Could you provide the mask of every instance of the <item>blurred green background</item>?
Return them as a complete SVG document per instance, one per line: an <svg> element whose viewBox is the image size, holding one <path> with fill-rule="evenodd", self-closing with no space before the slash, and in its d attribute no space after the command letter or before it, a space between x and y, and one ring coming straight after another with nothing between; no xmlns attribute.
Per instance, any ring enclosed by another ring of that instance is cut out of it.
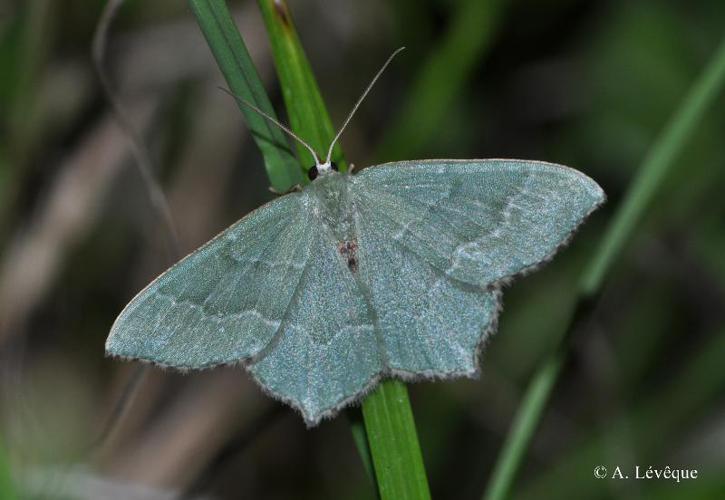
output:
<svg viewBox="0 0 725 500"><path fill-rule="evenodd" d="M0 498L134 499L177 498L177 492L190 492L189 498L374 498L344 415L308 431L294 412L264 396L238 367L185 374L149 369L115 433L99 448L93 446L118 399L138 371L135 364L104 358L103 345L112 321L133 295L170 264L161 228L90 63L91 38L104 2L93 0L0 1ZM499 330L486 348L481 379L409 386L433 498L480 499L529 377L560 339L581 271L649 148L725 35L725 3L718 0L689 2L440 0L288 1L334 122L340 123L376 69L395 47L407 46L368 98L342 139L348 160L360 167L392 159L526 157L565 164L586 172L603 186L610 199L552 264L507 288ZM720 96L692 137L610 278L588 328L576 336L573 352L538 429L514 489L514 498L724 498L725 486L725 96ZM259 154L233 101L216 87L224 82L184 0L128 1L120 12L109 41L107 67L137 129L142 132L177 224L183 253L187 253L272 196ZM280 115L285 116L266 35L255 1L238 1L229 4ZM595 479L592 469L597 466L697 468L697 481Z"/></svg>

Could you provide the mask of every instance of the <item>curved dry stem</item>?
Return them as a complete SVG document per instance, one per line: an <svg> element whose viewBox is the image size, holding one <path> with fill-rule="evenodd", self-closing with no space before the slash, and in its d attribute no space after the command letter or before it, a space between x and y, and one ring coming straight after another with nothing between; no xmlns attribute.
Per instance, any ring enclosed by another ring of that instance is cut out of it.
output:
<svg viewBox="0 0 725 500"><path fill-rule="evenodd" d="M166 198L158 182L154 177L152 163L141 138L131 121L119 96L113 87L109 74L105 71L104 60L108 37L111 25L124 0L109 0L102 13L96 28L92 43L92 59L94 68L97 74L107 99L111 105L118 123L129 140L131 151L142 178L146 190L153 208L161 219L165 227L165 237L170 261L176 260L179 254L179 246L177 232Z"/></svg>

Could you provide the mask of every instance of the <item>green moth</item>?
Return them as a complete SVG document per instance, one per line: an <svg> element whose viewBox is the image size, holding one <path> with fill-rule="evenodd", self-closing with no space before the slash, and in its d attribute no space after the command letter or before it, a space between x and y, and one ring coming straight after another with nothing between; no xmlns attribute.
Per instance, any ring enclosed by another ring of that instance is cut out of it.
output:
<svg viewBox="0 0 725 500"><path fill-rule="evenodd" d="M475 376L478 372L480 347L495 328L501 304L501 284L548 261L604 198L604 192L592 179L573 169L545 162L514 160L429 160L394 162L367 168L357 174L339 172L330 160L332 144L324 163L307 144L317 164L308 171L312 182L257 209L162 274L130 301L113 325L105 348L110 355L138 359L181 369L200 369L240 362L266 392L298 409L310 426L358 400L386 376L410 380ZM337 136L335 141L389 60L363 94Z"/></svg>

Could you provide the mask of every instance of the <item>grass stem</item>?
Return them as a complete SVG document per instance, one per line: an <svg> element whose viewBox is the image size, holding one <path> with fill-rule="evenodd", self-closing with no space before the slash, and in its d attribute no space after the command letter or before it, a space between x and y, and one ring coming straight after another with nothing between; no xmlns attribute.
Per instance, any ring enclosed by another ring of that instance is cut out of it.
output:
<svg viewBox="0 0 725 500"><path fill-rule="evenodd" d="M582 310L582 304L591 303L601 290L605 279L622 253L628 241L632 240L636 230L659 188L670 173L679 154L725 83L725 39L701 75L695 82L646 157L623 201L609 225L598 248L586 269L578 288L577 311ZM559 348L544 362L530 383L496 463L490 482L483 498L487 500L497 500L509 497L512 485L534 431L552 392L568 351L568 342L573 332L581 322L580 315L575 313L571 316L566 333Z"/></svg>
<svg viewBox="0 0 725 500"><path fill-rule="evenodd" d="M224 0L189 0L190 6L232 93L251 103L270 116L276 119L275 112L254 64ZM284 132L248 107L238 103L253 137L263 156L268 177L273 188L279 192L284 192L303 181L302 171L291 150Z"/></svg>

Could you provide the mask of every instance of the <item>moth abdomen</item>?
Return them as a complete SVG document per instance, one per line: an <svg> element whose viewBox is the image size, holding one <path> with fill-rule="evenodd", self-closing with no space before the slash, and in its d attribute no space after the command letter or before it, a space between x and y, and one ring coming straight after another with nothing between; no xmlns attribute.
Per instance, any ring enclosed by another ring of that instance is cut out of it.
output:
<svg viewBox="0 0 725 500"><path fill-rule="evenodd" d="M345 260L348 268L352 273L356 273L358 268L357 252L358 246L356 240L347 240L339 243L338 246L338 251Z"/></svg>

